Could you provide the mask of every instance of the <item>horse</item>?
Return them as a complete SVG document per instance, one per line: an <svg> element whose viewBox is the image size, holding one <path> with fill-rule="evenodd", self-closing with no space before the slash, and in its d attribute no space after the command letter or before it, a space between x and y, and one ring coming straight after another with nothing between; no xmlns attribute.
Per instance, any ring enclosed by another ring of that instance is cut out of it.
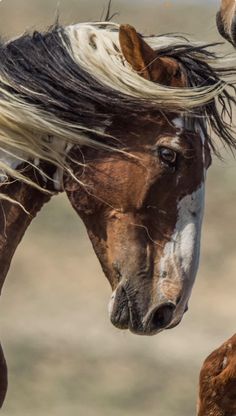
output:
<svg viewBox="0 0 236 416"><path fill-rule="evenodd" d="M232 119L232 108L235 104L235 89L226 79L232 75L233 68L221 68L216 54L209 49L210 45L196 44L180 36L142 36L131 26L105 22L84 23L63 27L57 24L44 33L28 33L0 45L0 195L1 199L0 264L0 287L2 288L14 253L31 221L52 196L62 192L66 193L72 206L82 219L100 263L112 289L109 305L110 320L117 327L141 335L152 335L179 325L186 311L198 268L204 203L206 173L211 163L211 155L217 152L212 135L218 136L226 146L234 150L236 142L228 118Z"/></svg>
<svg viewBox="0 0 236 416"><path fill-rule="evenodd" d="M198 413L197 411L198 416L212 415L217 416L234 416L236 413L236 334L233 336L220 347L210 354L203 364L200 375L199 390Z"/></svg>
<svg viewBox="0 0 236 416"><path fill-rule="evenodd" d="M217 14L216 20L217 22L217 26L220 34L234 46L236 46L236 4L234 0L221 0L221 5L220 9Z"/></svg>

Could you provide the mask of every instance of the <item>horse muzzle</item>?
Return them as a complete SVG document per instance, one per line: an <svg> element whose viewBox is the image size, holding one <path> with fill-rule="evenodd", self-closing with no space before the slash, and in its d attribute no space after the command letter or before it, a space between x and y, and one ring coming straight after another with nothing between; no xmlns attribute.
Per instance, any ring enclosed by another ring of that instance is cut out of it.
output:
<svg viewBox="0 0 236 416"><path fill-rule="evenodd" d="M147 308L139 302L135 295L135 290L132 297L122 284L120 284L111 297L109 305L109 312L111 321L114 326L120 329L128 329L133 333L139 335L147 335L147 336L156 334L161 331L168 328L171 324L174 318L176 308L176 304L170 300L166 299L161 301L159 304L153 305Z"/></svg>

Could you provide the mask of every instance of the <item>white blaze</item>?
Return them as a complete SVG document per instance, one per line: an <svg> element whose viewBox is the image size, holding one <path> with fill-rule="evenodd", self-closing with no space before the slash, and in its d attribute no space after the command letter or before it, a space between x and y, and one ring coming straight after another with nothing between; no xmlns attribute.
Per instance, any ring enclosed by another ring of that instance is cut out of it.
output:
<svg viewBox="0 0 236 416"><path fill-rule="evenodd" d="M174 281L179 280L186 286L184 303L186 303L191 293L192 286L194 282L199 262L201 230L204 207L204 201L205 187L203 183L195 192L182 198L178 204L178 213L177 222L171 240L165 245L163 255L160 264L160 286L161 284L163 275L168 275L168 270L172 270L170 279Z"/></svg>

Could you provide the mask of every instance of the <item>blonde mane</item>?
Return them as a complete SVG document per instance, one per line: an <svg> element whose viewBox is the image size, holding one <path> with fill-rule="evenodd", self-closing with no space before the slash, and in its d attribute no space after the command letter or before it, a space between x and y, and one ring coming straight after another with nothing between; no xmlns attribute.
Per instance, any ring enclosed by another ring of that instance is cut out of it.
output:
<svg viewBox="0 0 236 416"><path fill-rule="evenodd" d="M216 95L222 91L222 86L220 82L213 86L193 88L174 88L151 82L142 77L125 61L120 49L118 35L119 25L114 23L100 23L84 23L67 27L65 30L71 43L72 58L83 68L96 78L103 84L133 98L148 101L158 108L169 111L187 111L203 105L214 99ZM156 50L161 50L170 46L173 48L177 45L185 45L187 41L182 38L177 37L157 36L145 37L145 41ZM191 46L201 46L197 42Z"/></svg>

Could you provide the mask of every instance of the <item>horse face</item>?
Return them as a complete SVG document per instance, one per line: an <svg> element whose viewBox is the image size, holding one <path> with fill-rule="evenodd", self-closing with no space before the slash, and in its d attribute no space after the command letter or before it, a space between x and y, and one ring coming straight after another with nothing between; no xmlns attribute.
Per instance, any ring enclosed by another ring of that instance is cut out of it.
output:
<svg viewBox="0 0 236 416"><path fill-rule="evenodd" d="M113 120L107 132L121 143L123 153L98 149L83 149L84 170L73 167L75 174L84 185L82 186L71 178L66 178L65 188L72 204L84 222L96 253L113 290L109 307L111 322L120 329L129 328L133 333L150 335L179 324L186 309L198 266L201 225L203 212L205 171L209 163L210 154L201 129L195 122L189 132L182 119L172 114L167 119L160 115L153 121L148 116L133 120ZM185 87L187 83L186 76L180 64L172 59L159 56L131 26L120 26L120 47L126 61L143 77L153 82L157 82L173 87ZM74 148L73 159L78 159L81 153Z"/></svg>
<svg viewBox="0 0 236 416"><path fill-rule="evenodd" d="M221 8L219 12L217 14L217 26L220 33L224 38L230 42L235 46L236 46L236 4L234 0L222 0L221 3Z"/></svg>
<svg viewBox="0 0 236 416"><path fill-rule="evenodd" d="M133 333L150 335L179 324L186 309L198 266L200 238L204 199L205 170L209 163L209 150L204 142L201 131L186 132L180 128L181 119L172 118L172 126L163 119L151 126L149 122L144 123L140 131L140 125L123 126L122 131L132 131L121 137L125 153L88 149L84 151L85 168L75 173L86 186L81 186L69 177L65 182L65 188L72 204L84 222L96 253L113 290L109 308L111 321L119 328L129 328ZM79 152L75 151L73 158L78 158Z"/></svg>

